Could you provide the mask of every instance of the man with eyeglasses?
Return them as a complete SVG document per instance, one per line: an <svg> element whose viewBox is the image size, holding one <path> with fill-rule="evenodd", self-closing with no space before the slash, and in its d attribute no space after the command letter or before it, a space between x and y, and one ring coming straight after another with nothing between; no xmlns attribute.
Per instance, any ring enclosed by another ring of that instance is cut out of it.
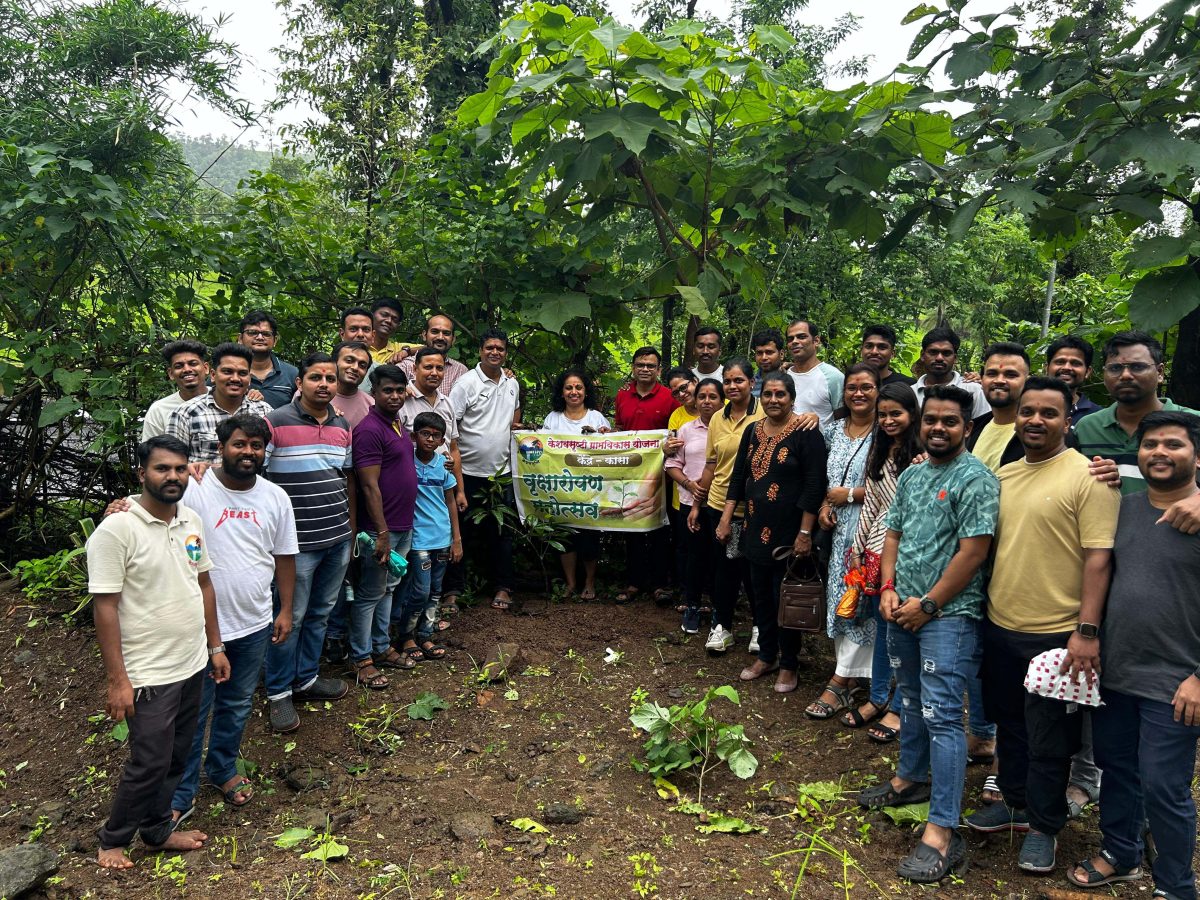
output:
<svg viewBox="0 0 1200 900"><path fill-rule="evenodd" d="M991 410L980 384L968 381L956 370L957 354L961 340L954 330L946 326L939 326L932 329L923 336L920 360L925 373L912 385L919 401L923 404L926 387L936 385L953 385L967 391L973 398L973 419L977 419Z"/></svg>
<svg viewBox="0 0 1200 900"><path fill-rule="evenodd" d="M252 355L250 374L250 390L259 392L262 399L275 409L290 403L295 391L295 380L298 374L296 367L282 360L274 353L277 337L277 323L272 315L262 310L252 310L244 316L239 327L239 343L249 349Z"/></svg>
<svg viewBox="0 0 1200 900"><path fill-rule="evenodd" d="M659 381L661 369L661 356L655 348L647 346L635 351L632 363L632 380L617 392L614 403L616 431L666 429L672 412L681 404L672 395L670 390Z"/></svg>
<svg viewBox="0 0 1200 900"><path fill-rule="evenodd" d="M1165 380L1163 348L1157 340L1144 332L1122 331L1112 336L1101 352L1103 381L1114 402L1109 406L1080 420L1075 427L1081 453L1094 461L1109 460L1116 464L1122 495L1146 490L1146 483L1138 467L1138 444L1136 432L1143 418L1152 412L1163 411L1196 412L1157 395L1158 387ZM1172 507L1163 518L1189 535L1200 531L1200 498L1194 497Z"/></svg>

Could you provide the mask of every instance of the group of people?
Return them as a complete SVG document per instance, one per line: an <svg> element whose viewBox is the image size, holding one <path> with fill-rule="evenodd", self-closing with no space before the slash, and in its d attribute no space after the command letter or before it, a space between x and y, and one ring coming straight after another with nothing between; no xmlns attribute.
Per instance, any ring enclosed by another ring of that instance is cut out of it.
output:
<svg viewBox="0 0 1200 900"><path fill-rule="evenodd" d="M1192 777L1200 719L1200 613L1187 591L1200 574L1200 417L1160 396L1163 348L1150 335L1123 331L1104 346L1098 368L1112 403L1101 409L1084 394L1095 350L1073 335L1055 339L1037 376L1023 345L1001 342L985 349L979 376L958 372L959 336L941 325L922 338L919 379L893 370L896 332L882 323L863 330L860 360L843 371L821 360L817 325L801 318L751 336L752 358L723 356L720 332L704 327L693 334L694 366L663 370L657 349L641 347L607 418L588 372L570 369L555 380L543 429L555 433L664 430L670 527L621 537L625 562L614 600L676 603L685 633L707 632L708 653L729 652L741 595L747 596L753 660L739 675L747 683L772 675L778 694L796 691L801 635L778 625L779 592L791 566L815 559L824 575L835 670L804 712L900 745L897 772L859 795L866 808L930 802L929 822L898 873L915 882L936 882L965 864L967 851L958 829L967 760L992 762L981 807L964 822L976 832L1025 832L1017 866L1041 874L1056 868L1056 835L1089 802L1100 800L1102 850L1066 872L1076 886L1094 887L1140 876L1146 821L1157 848L1154 876L1161 897L1194 898ZM249 313L234 344L172 342L162 352L175 391L149 408L138 452L143 494L117 505L88 543L88 563L113 717L130 717L131 755L101 837L100 863L119 867L135 832L150 846L196 848L206 836L178 828L193 808L201 768L230 804L248 803L254 788L234 765L260 671L275 731L298 728L295 699L337 700L350 689L345 680L320 675L320 660L347 657L362 688L386 689L386 671L446 655L436 636L449 626L464 586L463 537L477 536L472 562L487 574L492 607L507 610L515 588L511 519L477 510L514 503L508 476L510 434L522 424L522 391L507 365L507 337L494 327L482 335L475 368L453 360L454 322L431 316L418 344L392 341L401 311L387 300L346 311L331 354L312 353L293 368L274 354L277 326L268 313ZM600 532L578 530L561 554L566 591L584 601L596 599Z"/></svg>

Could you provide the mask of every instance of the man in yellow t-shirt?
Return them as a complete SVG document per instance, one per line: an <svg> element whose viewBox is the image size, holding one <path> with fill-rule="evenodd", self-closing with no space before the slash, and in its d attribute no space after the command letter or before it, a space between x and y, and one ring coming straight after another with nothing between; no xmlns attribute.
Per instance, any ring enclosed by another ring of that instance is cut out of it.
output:
<svg viewBox="0 0 1200 900"><path fill-rule="evenodd" d="M1043 652L1066 647L1070 668L1094 678L1099 666L1098 630L1111 572L1111 555L1120 501L1118 492L1090 476L1087 459L1066 445L1072 400L1069 388L1056 378L1032 377L1027 380L1016 407L1015 430L1026 456L1001 468L998 476L1001 488L994 563L982 639L983 661L981 672L985 713L997 726L998 781L1004 799L967 817L967 825L980 832L1027 831L1017 864L1024 872L1047 873L1055 867L1056 838L1068 819L1067 792L1072 756L1081 748L1084 712L1076 705L1027 693L1022 685L1030 661Z"/></svg>
<svg viewBox="0 0 1200 900"><path fill-rule="evenodd" d="M982 389L991 411L974 419L972 432L967 441L967 449L997 474L1002 466L1022 458L1024 452L1020 442L1015 435L1017 400L1031 369L1026 351L1019 343L999 342L985 348L981 380Z"/></svg>

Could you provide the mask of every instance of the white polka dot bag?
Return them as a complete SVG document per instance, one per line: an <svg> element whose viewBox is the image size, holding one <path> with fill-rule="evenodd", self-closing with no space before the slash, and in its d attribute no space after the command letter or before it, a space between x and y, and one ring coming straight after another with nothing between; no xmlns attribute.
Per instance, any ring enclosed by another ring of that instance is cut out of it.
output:
<svg viewBox="0 0 1200 900"><path fill-rule="evenodd" d="M1084 673L1078 673L1077 678L1072 680L1069 673L1060 672L1060 668L1067 654L1065 647L1046 651L1033 658L1030 662L1023 685L1028 692L1048 698L1095 707L1102 705L1098 683L1098 679L1089 685Z"/></svg>

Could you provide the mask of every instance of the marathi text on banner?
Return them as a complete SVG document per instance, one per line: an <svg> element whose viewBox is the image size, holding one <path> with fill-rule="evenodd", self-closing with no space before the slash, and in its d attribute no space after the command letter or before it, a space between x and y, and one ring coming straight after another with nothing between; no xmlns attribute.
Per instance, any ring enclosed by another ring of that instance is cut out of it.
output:
<svg viewBox="0 0 1200 900"><path fill-rule="evenodd" d="M651 531L667 524L663 467L666 430L581 435L528 431L514 431L511 455L514 493L521 520L532 514L541 519L581 529L636 532Z"/></svg>

